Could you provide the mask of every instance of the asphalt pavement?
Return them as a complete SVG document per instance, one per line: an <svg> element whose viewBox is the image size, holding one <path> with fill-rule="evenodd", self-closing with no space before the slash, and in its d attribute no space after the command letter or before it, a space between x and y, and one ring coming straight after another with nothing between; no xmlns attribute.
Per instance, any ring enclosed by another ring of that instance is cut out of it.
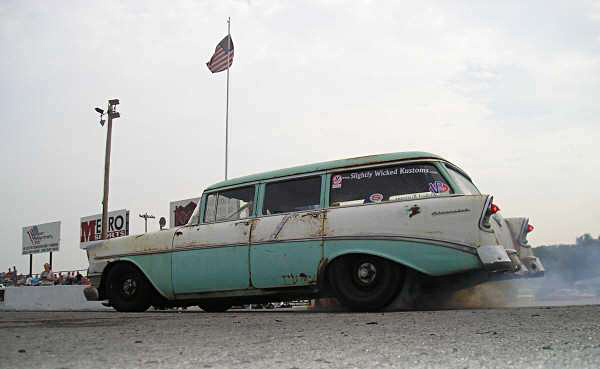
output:
<svg viewBox="0 0 600 369"><path fill-rule="evenodd" d="M380 313L330 313L301 310L243 310L214 314L197 310L138 313L90 312L0 312L0 368L53 368L279 368L283 369L324 368L600 368L600 305L581 306L425 311L400 311Z"/></svg>

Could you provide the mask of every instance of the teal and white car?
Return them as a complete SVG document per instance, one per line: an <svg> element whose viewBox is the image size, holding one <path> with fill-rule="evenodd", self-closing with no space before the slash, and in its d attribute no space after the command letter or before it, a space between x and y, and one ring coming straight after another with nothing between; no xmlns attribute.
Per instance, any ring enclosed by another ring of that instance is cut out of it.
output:
<svg viewBox="0 0 600 369"><path fill-rule="evenodd" d="M400 152L312 164L227 180L208 187L204 192L200 203L187 225L172 229L96 242L84 246L89 258L88 277L94 286L85 291L88 299L107 300L117 311L144 311L150 306L181 306L198 305L207 311L224 311L233 305L333 296L350 309L361 311L380 310L401 294L414 305L420 300L417 292L430 285L466 286L489 280L543 275L544 268L527 243L527 233L532 230L527 218L503 218L490 195L481 194L466 173L455 165L436 155L424 152Z"/></svg>

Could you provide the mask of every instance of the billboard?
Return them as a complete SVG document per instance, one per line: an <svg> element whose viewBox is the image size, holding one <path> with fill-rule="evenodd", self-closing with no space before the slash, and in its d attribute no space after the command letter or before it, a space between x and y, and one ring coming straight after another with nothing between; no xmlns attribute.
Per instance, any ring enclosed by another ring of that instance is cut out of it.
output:
<svg viewBox="0 0 600 369"><path fill-rule="evenodd" d="M59 251L60 235L60 221L23 227L22 250L22 255Z"/></svg>
<svg viewBox="0 0 600 369"><path fill-rule="evenodd" d="M169 226L170 228L183 225L187 223L196 207L200 202L201 197L183 200L175 201L170 202L170 219Z"/></svg>
<svg viewBox="0 0 600 369"><path fill-rule="evenodd" d="M108 213L108 224L107 237L110 238L125 236L129 235L129 211L123 208L122 210L112 211ZM92 216L82 217L80 223L80 241L81 245L87 244L88 242L101 239L102 223L102 214L98 214Z"/></svg>

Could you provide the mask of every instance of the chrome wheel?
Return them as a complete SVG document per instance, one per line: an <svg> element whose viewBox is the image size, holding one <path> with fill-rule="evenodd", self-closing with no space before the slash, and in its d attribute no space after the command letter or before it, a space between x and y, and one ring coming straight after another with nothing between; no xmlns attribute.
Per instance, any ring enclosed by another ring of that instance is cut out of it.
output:
<svg viewBox="0 0 600 369"><path fill-rule="evenodd" d="M364 286L368 286L372 284L375 280L377 275L377 271L376 266L369 262L363 262L358 266L356 276L357 276L357 280L360 284Z"/></svg>
<svg viewBox="0 0 600 369"><path fill-rule="evenodd" d="M137 289L137 284L134 278L128 278L123 281L121 291L124 297L129 298L133 297L134 296Z"/></svg>

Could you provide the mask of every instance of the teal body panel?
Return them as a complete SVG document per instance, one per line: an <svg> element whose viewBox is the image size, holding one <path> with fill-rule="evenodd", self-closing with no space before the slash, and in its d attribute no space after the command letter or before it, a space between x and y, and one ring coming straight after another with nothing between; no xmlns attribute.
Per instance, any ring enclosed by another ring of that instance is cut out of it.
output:
<svg viewBox="0 0 600 369"><path fill-rule="evenodd" d="M369 254L382 257L404 265L430 276L438 276L449 275L472 270L481 269L482 265L477 255L442 246L431 244L406 241L386 240L329 240L325 242L324 256L329 262L340 255L356 253Z"/></svg>
<svg viewBox="0 0 600 369"><path fill-rule="evenodd" d="M322 248L322 244L320 240L313 241L286 242L257 245L251 245L251 253L252 283L254 287L259 288L290 287L310 285L316 283L317 277L318 267L323 255Z"/></svg>
<svg viewBox="0 0 600 369"><path fill-rule="evenodd" d="M171 275L172 267L172 253L159 253L159 254L128 256L119 259L123 261L130 261L140 269L155 288L162 296L168 299L174 298L174 294Z"/></svg>
<svg viewBox="0 0 600 369"><path fill-rule="evenodd" d="M119 260L132 262L143 272L160 294L169 299L174 299L176 295L209 292L243 290L254 287L261 288L294 287L310 285L317 283L318 268L322 259L330 261L342 255L358 253L379 256L396 262L431 276L442 276L480 269L482 265L477 255L438 245L415 242L391 240L326 240L324 247L320 240L253 245L249 255L247 246L211 248L155 254L123 257ZM252 266L252 274L249 267L250 262Z"/></svg>
<svg viewBox="0 0 600 369"><path fill-rule="evenodd" d="M176 295L192 293L248 289L250 275L249 266L249 246L240 246L196 249L187 251L178 251L173 253L173 288Z"/></svg>

